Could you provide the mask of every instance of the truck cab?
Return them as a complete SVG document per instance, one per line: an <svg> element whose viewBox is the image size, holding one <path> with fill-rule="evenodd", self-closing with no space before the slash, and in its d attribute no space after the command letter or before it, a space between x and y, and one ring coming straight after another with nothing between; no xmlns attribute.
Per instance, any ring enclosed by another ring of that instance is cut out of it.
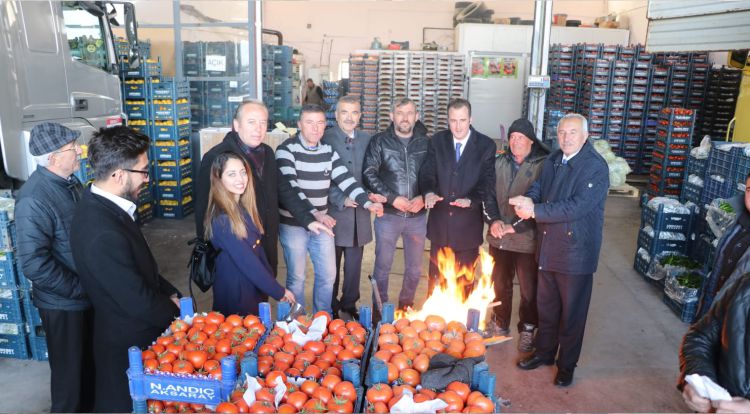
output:
<svg viewBox="0 0 750 414"><path fill-rule="evenodd" d="M11 188L28 178L36 167L28 149L31 128L42 122L56 122L81 132L81 143L86 143L94 132L101 128L123 123L120 79L118 75L118 64L111 24L114 20L114 7L106 2L74 1L2 1L0 6L0 97L0 152L2 156L2 170L0 174L0 187Z"/></svg>

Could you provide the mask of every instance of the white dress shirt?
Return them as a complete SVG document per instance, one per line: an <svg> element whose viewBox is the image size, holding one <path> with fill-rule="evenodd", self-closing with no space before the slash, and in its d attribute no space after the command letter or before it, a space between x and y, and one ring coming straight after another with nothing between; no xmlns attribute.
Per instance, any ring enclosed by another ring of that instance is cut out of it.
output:
<svg viewBox="0 0 750 414"><path fill-rule="evenodd" d="M112 194L101 189L92 184L91 187L91 191L92 193L103 197L111 201L127 213L131 218L131 219L135 220L134 216L136 209L136 205L132 202L126 199L116 195Z"/></svg>
<svg viewBox="0 0 750 414"><path fill-rule="evenodd" d="M580 152L580 150L569 156L567 156L563 154L562 161L562 162L566 163Z"/></svg>

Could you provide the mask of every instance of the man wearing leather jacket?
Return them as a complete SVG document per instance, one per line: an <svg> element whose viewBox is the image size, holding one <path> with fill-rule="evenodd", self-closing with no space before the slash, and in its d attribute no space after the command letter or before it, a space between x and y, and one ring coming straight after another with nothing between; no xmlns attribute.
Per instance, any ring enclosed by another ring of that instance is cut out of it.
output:
<svg viewBox="0 0 750 414"><path fill-rule="evenodd" d="M392 124L389 128L373 136L366 152L363 174L364 183L371 192L385 196L387 200L384 210L384 215L375 219L374 224L376 247L373 276L376 281L382 302L388 301L388 281L398 238L402 237L404 249L404 278L397 306L402 309L413 305L416 288L423 271L423 254L426 235L427 216L424 207L424 201L418 185L419 171L427 155L428 139L426 128L419 122L416 104L407 97L394 102L391 113Z"/></svg>

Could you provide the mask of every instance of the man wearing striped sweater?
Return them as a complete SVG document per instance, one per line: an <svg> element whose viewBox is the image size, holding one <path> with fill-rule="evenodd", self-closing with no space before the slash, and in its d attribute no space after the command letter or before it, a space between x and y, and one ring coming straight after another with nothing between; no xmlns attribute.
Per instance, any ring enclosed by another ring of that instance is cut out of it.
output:
<svg viewBox="0 0 750 414"><path fill-rule="evenodd" d="M381 216L383 209L382 204L370 201L367 192L362 188L330 145L320 143L326 126L325 111L319 105L304 105L301 110L298 135L283 142L276 150L279 182L288 182L297 193L280 194L280 238L287 267L286 287L292 291L300 304L305 305L304 295L306 258L309 251L314 270L313 301L313 311L331 311L332 289L336 271L334 236L323 231L318 234L308 231L297 219L310 211L319 222L331 228L335 227L335 221L327 212L328 197L330 186L335 185L354 202ZM291 197L298 197L301 203Z"/></svg>

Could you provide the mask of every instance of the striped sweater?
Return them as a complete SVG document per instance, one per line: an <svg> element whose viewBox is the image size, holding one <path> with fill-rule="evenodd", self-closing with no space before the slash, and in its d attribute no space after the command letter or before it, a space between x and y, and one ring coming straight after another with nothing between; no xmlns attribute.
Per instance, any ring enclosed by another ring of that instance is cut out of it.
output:
<svg viewBox="0 0 750 414"><path fill-rule="evenodd" d="M331 185L337 185L343 193L363 207L369 203L368 195L348 170L346 166L330 145L321 143L314 149L308 149L303 146L299 137L291 137L278 146L275 154L277 162L279 183L283 181L290 184L292 191L280 193L280 223L301 226L300 222L295 219L301 216L306 211L294 211L296 206L306 206L309 212L318 211L327 212L328 196ZM296 202L287 197L298 197L303 203Z"/></svg>

